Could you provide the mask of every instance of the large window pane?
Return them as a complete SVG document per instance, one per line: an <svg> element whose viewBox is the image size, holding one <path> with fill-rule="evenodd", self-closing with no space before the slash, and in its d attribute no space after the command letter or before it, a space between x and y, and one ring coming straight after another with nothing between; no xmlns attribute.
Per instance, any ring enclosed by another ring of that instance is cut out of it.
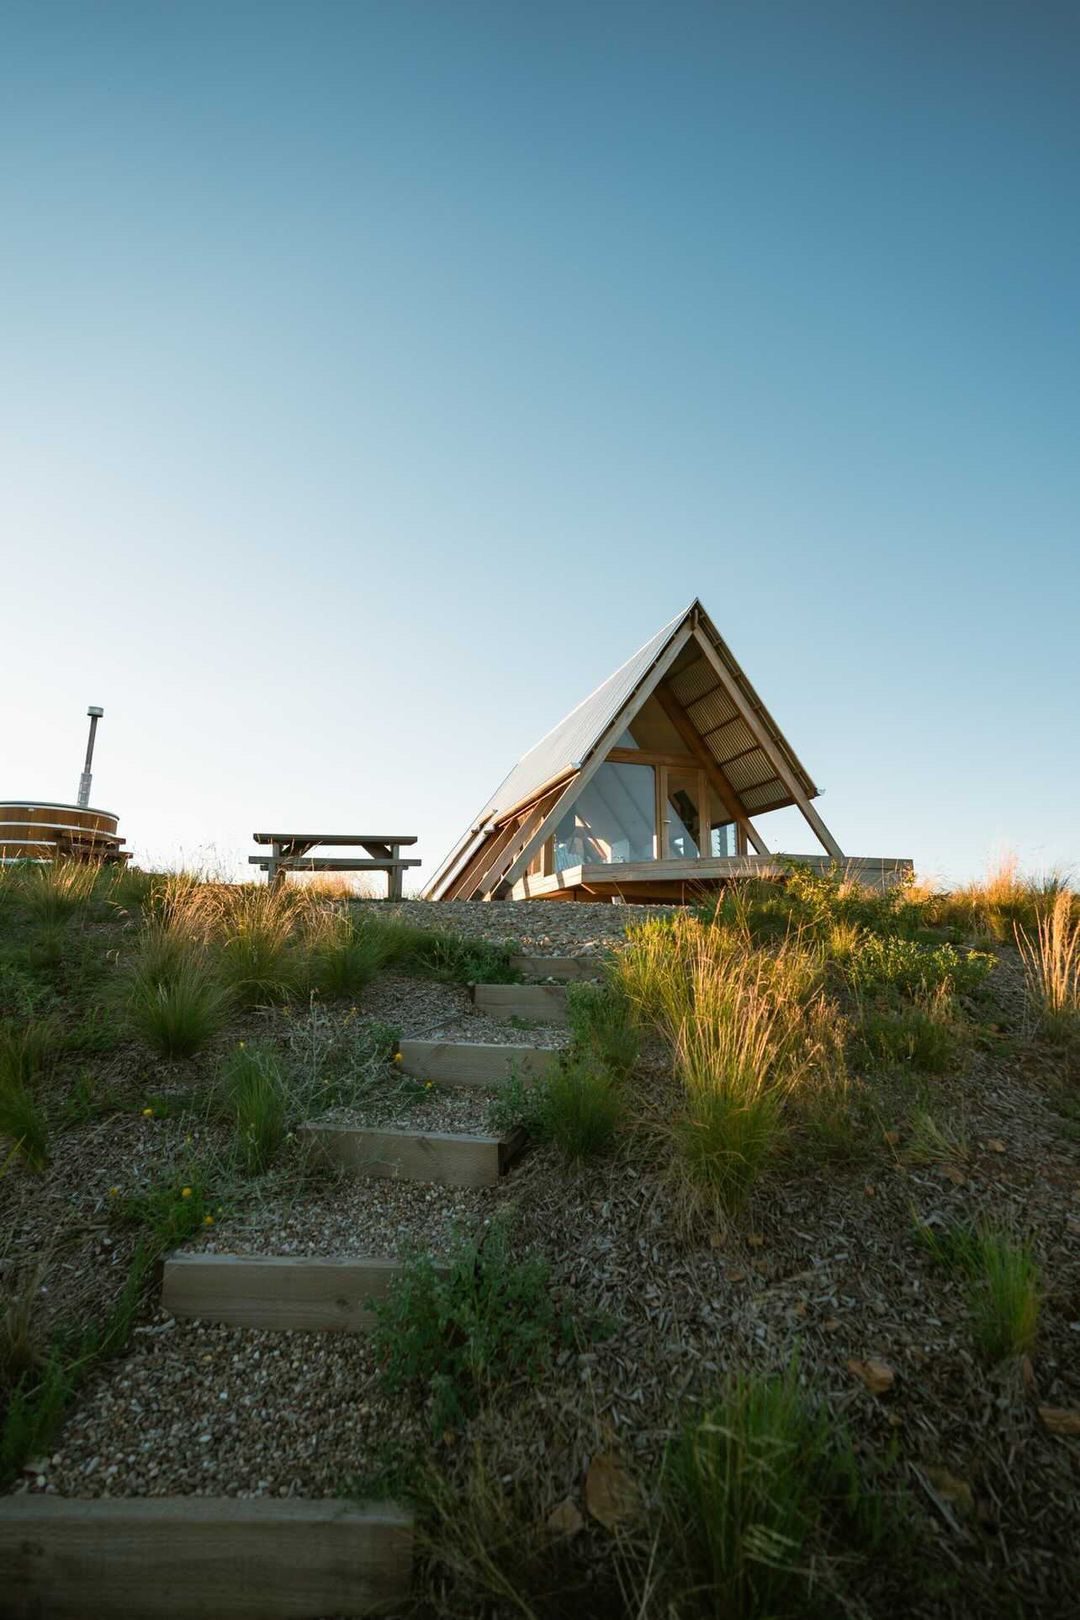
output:
<svg viewBox="0 0 1080 1620"><path fill-rule="evenodd" d="M605 762L601 765L555 831L555 866L557 871L583 864L615 864L655 858L655 784L653 767Z"/></svg>
<svg viewBox="0 0 1080 1620"><path fill-rule="evenodd" d="M667 773L667 789L665 811L667 838L667 857L673 859L693 859L699 856L701 830L699 798L699 775L697 771L669 769Z"/></svg>

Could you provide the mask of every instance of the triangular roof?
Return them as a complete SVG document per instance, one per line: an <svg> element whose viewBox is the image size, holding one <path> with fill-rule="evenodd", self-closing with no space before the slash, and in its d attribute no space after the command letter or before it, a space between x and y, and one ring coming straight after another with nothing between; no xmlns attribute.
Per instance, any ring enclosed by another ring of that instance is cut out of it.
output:
<svg viewBox="0 0 1080 1620"><path fill-rule="evenodd" d="M575 777L583 782L662 681L665 702L686 743L723 784L733 815L744 823L753 815L798 803L803 810L818 791L697 598L668 623L525 754L510 771L439 868L425 892L430 899L463 897L462 880L468 875L477 894L490 894L521 866L521 839L514 836L515 826L532 838L555 800L563 810L570 804Z"/></svg>

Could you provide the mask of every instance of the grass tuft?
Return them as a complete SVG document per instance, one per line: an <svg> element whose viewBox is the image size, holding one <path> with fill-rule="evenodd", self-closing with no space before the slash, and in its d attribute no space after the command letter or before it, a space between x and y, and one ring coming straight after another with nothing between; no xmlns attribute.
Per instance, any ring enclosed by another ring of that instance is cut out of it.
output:
<svg viewBox="0 0 1080 1620"><path fill-rule="evenodd" d="M732 1380L722 1397L687 1425L667 1456L665 1508L671 1534L683 1548L687 1567L698 1578L691 1610L729 1620L765 1620L821 1612L824 1596L820 1583L830 1542L841 1525L846 1552L871 1550L881 1535L882 1514L878 1497L864 1483L850 1442L825 1411L809 1403L793 1367L780 1376L742 1375Z"/></svg>
<svg viewBox="0 0 1080 1620"><path fill-rule="evenodd" d="M1033 935L1017 924L1015 937L1023 959L1029 1004L1034 1008L1040 1028L1052 1038L1066 1039L1080 1032L1080 910L1071 891L1061 888L1049 908L1037 914Z"/></svg>
<svg viewBox="0 0 1080 1620"><path fill-rule="evenodd" d="M1030 1247L993 1225L939 1227L920 1224L916 1227L917 1239L936 1264L968 1279L973 1337L977 1347L987 1361L993 1363L1028 1353L1033 1348L1037 1333L1040 1309L1040 1272Z"/></svg>
<svg viewBox="0 0 1080 1620"><path fill-rule="evenodd" d="M222 1103L234 1126L237 1158L249 1174L259 1174L268 1167L284 1141L287 1123L286 1090L281 1061L270 1047L240 1044L223 1062L220 1077Z"/></svg>

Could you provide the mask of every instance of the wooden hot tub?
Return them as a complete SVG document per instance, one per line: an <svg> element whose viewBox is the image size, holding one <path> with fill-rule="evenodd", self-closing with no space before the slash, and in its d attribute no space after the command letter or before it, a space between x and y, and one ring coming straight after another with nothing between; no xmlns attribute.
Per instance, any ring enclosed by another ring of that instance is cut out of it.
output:
<svg viewBox="0 0 1080 1620"><path fill-rule="evenodd" d="M126 841L118 836L118 817L113 813L89 807L83 808L68 804L38 803L27 801L0 801L0 863L7 864L18 860L51 861L58 859L79 859L107 862L125 861L128 855L120 846Z"/></svg>

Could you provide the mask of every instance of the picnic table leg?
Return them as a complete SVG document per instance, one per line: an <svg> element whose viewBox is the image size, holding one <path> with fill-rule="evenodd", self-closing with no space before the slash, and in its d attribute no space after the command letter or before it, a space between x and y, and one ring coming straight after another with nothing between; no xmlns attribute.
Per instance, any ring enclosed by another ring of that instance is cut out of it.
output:
<svg viewBox="0 0 1080 1620"><path fill-rule="evenodd" d="M282 853L282 846L280 842L275 840L272 845L272 854L268 868L268 880L271 890L276 893L282 886L285 880L285 871L279 864Z"/></svg>
<svg viewBox="0 0 1080 1620"><path fill-rule="evenodd" d="M402 898L403 871L399 865L393 865L388 872L388 900L400 902ZM391 849L391 859L396 862L399 857L399 846L393 845Z"/></svg>

